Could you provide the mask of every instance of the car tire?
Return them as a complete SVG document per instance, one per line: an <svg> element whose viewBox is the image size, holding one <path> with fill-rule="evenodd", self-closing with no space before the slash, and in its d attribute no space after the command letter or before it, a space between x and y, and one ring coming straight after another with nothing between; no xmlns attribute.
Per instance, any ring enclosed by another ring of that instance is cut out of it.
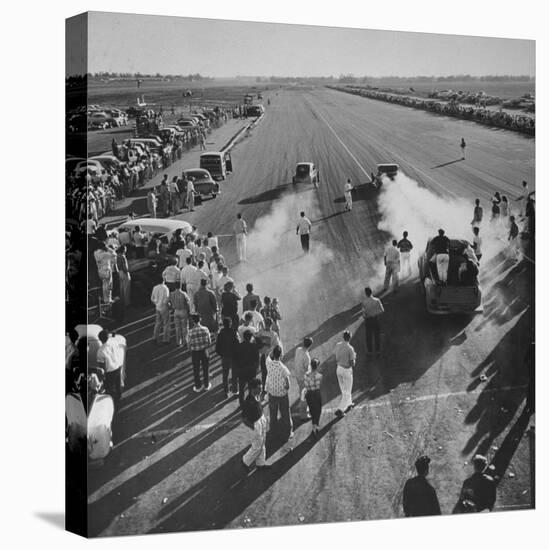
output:
<svg viewBox="0 0 549 550"><path fill-rule="evenodd" d="M213 198L215 199L217 195L217 193L213 192L211 194L212 198Z"/></svg>

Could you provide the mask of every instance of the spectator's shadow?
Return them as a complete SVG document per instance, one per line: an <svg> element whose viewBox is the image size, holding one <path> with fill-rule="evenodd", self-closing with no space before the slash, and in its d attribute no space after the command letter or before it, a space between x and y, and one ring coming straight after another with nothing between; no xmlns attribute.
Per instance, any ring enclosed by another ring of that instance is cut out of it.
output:
<svg viewBox="0 0 549 550"><path fill-rule="evenodd" d="M457 159L431 167L431 169L436 169L440 168L456 163L464 161L466 159L461 158L459 159Z"/></svg>
<svg viewBox="0 0 549 550"><path fill-rule="evenodd" d="M256 470L247 474L242 464L243 450L229 458L223 465L162 508L159 518L160 522L150 533L203 530L224 528L239 515L295 465L318 443L313 438L307 438L294 449L284 455L272 465L270 469L261 471ZM321 440L338 420L334 419L320 429L318 440ZM226 495L229 497L219 499L219 495Z"/></svg>
<svg viewBox="0 0 549 550"><path fill-rule="evenodd" d="M243 199L237 204L242 205L254 204L264 202L273 201L279 199L286 194L292 193L297 194L310 190L312 187L307 185L299 184L286 183L252 196Z"/></svg>

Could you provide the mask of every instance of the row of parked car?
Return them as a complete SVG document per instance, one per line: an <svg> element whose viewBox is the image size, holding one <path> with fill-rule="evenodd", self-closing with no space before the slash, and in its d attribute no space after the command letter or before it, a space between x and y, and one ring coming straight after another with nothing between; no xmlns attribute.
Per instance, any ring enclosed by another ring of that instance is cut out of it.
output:
<svg viewBox="0 0 549 550"><path fill-rule="evenodd" d="M128 115L123 110L115 108L101 106L92 104L87 106L86 110L79 109L68 115L67 124L69 131L77 132L94 129L105 129L117 127L122 127L128 125Z"/></svg>

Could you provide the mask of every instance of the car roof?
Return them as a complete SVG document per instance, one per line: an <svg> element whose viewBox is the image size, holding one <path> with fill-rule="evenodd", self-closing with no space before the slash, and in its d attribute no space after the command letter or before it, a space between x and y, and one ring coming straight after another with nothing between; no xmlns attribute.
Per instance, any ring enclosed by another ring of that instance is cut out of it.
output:
<svg viewBox="0 0 549 550"><path fill-rule="evenodd" d="M312 166L315 164L311 162L300 162L298 163L297 163L296 167L299 166Z"/></svg>
<svg viewBox="0 0 549 550"><path fill-rule="evenodd" d="M206 152L208 153L203 153L199 156L202 158L202 157L215 156L222 156L225 154L222 152Z"/></svg>
<svg viewBox="0 0 549 550"><path fill-rule="evenodd" d="M189 233L193 230L191 224L183 220L169 219L141 218L127 221L118 226L116 229L125 228L133 229L137 226L141 227L144 231L152 233L170 233L175 231L178 229L182 229L183 233Z"/></svg>
<svg viewBox="0 0 549 550"><path fill-rule="evenodd" d="M378 170L383 169L394 169L398 170L399 169L399 165L394 163L387 163L383 164L378 164L377 166Z"/></svg>

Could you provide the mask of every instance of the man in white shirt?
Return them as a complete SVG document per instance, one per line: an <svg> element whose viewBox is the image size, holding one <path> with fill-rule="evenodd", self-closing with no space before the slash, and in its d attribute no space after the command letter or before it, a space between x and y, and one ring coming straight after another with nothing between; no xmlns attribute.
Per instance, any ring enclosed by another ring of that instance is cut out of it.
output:
<svg viewBox="0 0 549 550"><path fill-rule="evenodd" d="M353 187L350 179L347 179L347 181L344 186L345 207L345 211L351 211L352 209L352 193Z"/></svg>
<svg viewBox="0 0 549 550"><path fill-rule="evenodd" d="M384 262L386 267L386 271L384 285L384 291L388 290L392 278L394 288L394 292L397 292L399 283L400 259L400 252L397 246L397 241L393 240L391 245L386 250L384 258Z"/></svg>
<svg viewBox="0 0 549 550"><path fill-rule="evenodd" d="M186 264L181 270L181 283L185 283L186 287L186 291L189 297L191 304L194 304L194 293L198 290L200 282L198 279L198 270L192 263L191 257L186 258Z"/></svg>
<svg viewBox="0 0 549 550"><path fill-rule="evenodd" d="M252 336L255 336L258 331L253 322L253 317L252 312L246 312L243 319L244 323L238 327L238 334L242 342L244 337L244 333L248 331L252 333Z"/></svg>
<svg viewBox="0 0 549 550"><path fill-rule="evenodd" d="M228 269L226 266L222 266L221 271L221 276L218 277L215 282L217 295L218 295L219 299L221 295L227 282L232 282L234 285L234 281L228 274Z"/></svg>
<svg viewBox="0 0 549 550"><path fill-rule="evenodd" d="M116 407L119 403L122 393L122 378L123 354L117 349L118 345L113 337L112 339L107 330L102 330L98 335L101 345L97 351L97 363L105 371L105 381L104 385L106 391L112 398Z"/></svg>
<svg viewBox="0 0 549 550"><path fill-rule="evenodd" d="M310 234L312 225L309 219L305 216L305 212L302 211L300 214L300 218L297 225L296 230L296 234L300 236L301 244L302 248L305 253L308 253L310 248Z"/></svg>
<svg viewBox="0 0 549 550"><path fill-rule="evenodd" d="M258 331L263 329L265 325L264 319L262 314L257 310L257 305L255 300L250 300L250 309L243 312L242 318L244 319L247 313L250 313L252 316L252 323L255 328Z"/></svg>
<svg viewBox="0 0 549 550"><path fill-rule="evenodd" d="M247 227L247 223L242 218L242 216L239 212L237 215L237 219L234 224L233 228L236 238L236 242L237 254L239 261L246 261L246 238L248 230Z"/></svg>
<svg viewBox="0 0 549 550"><path fill-rule="evenodd" d="M480 261L480 260L482 256L482 239L480 235L480 231L479 227L473 227L473 231L474 235L473 240L473 249L477 260Z"/></svg>
<svg viewBox="0 0 549 550"><path fill-rule="evenodd" d="M177 266L177 259L172 259L170 263L164 270L162 274L162 278L168 287L170 292L180 287L180 279L181 275L180 270Z"/></svg>
<svg viewBox="0 0 549 550"><path fill-rule="evenodd" d="M185 246L183 246L177 250L176 249L175 255L177 256L178 260L178 266L181 270L186 264L186 259L192 256L192 251L188 248L186 244L183 245Z"/></svg>
<svg viewBox="0 0 549 550"><path fill-rule="evenodd" d="M152 289L151 301L155 306L155 323L153 333L153 339L158 345L162 342L169 343L169 321L170 317L169 312L169 290L166 284L163 281Z"/></svg>
<svg viewBox="0 0 549 550"><path fill-rule="evenodd" d="M335 349L335 355L337 366L336 373L341 393L341 398L339 406L335 414L340 418L344 416L347 411L354 407L352 400L353 372L353 368L356 362L356 353L353 347L350 343L351 335L349 331L343 332L343 341L337 342Z"/></svg>

